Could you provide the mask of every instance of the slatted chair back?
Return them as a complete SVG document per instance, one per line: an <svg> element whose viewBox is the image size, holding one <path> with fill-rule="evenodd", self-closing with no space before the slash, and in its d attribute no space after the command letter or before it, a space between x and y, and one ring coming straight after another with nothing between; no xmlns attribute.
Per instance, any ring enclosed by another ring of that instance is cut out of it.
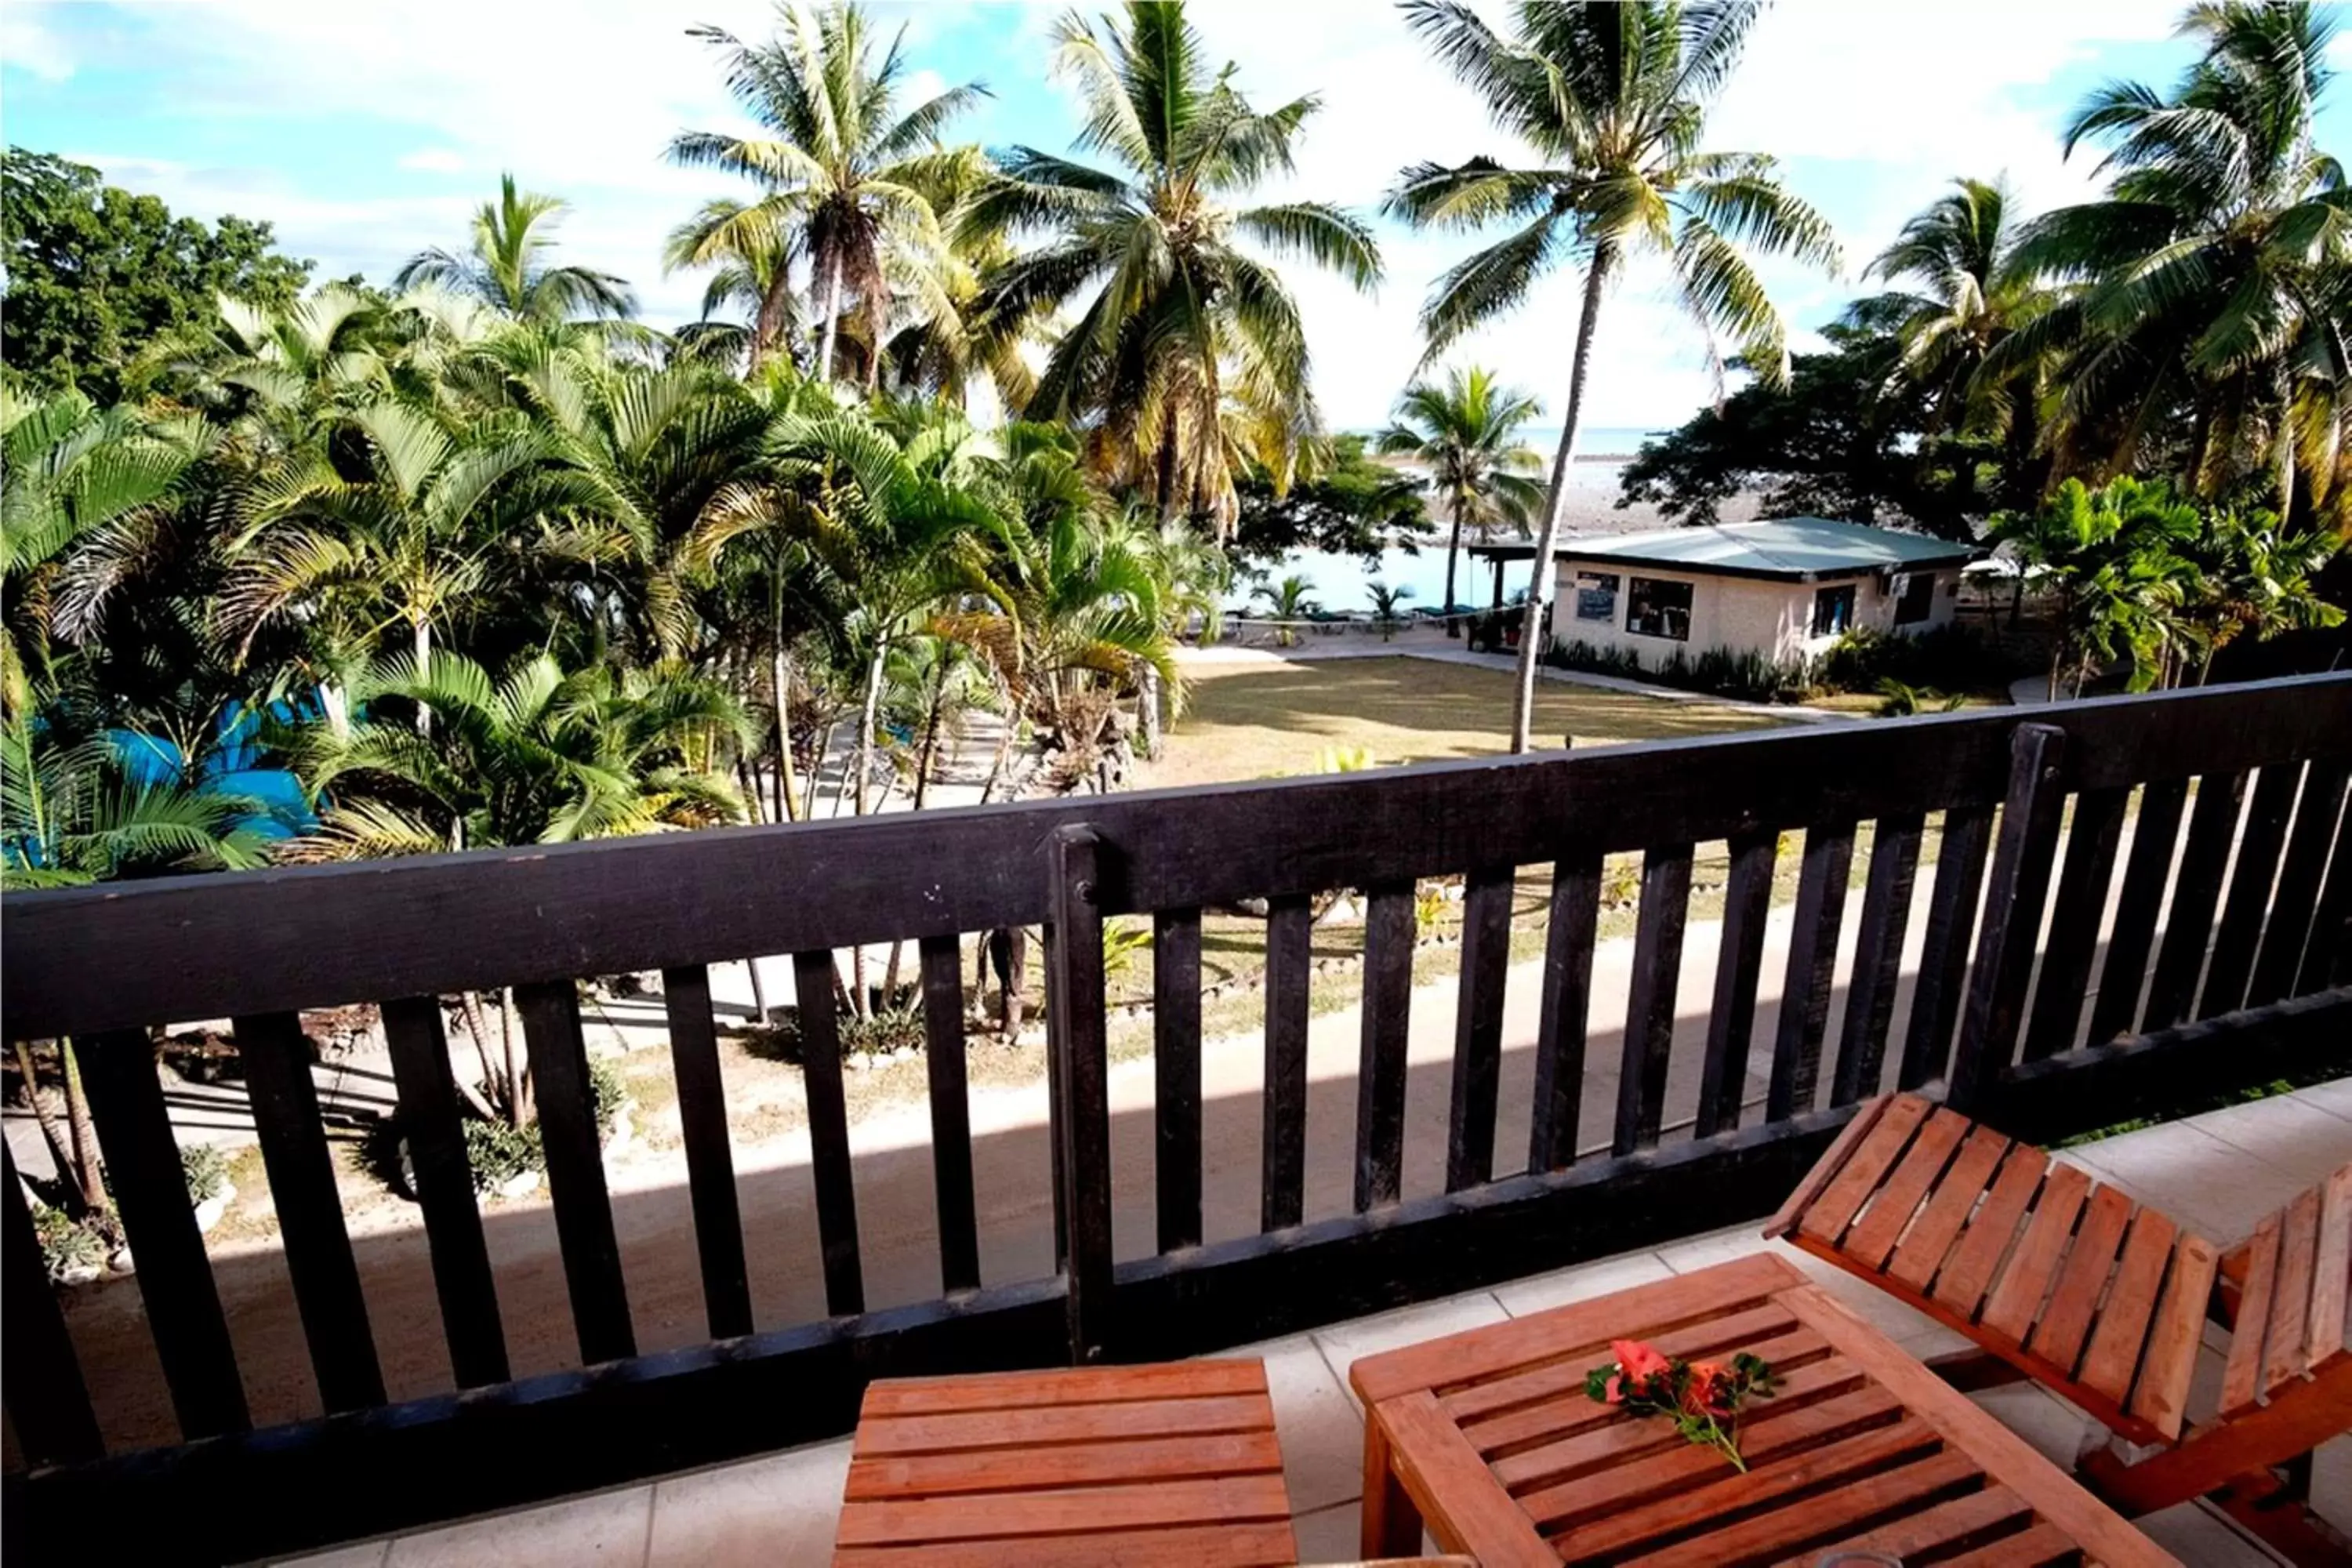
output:
<svg viewBox="0 0 2352 1568"><path fill-rule="evenodd" d="M2085 1459L2086 1472L2111 1499L2142 1512L2196 1496L2298 1456L2352 1425L2352 1165L2347 1165L2257 1225L2250 1237L2223 1254L2210 1241L2059 1160L1912 1094L1866 1102L1765 1231L1846 1269L1952 1328L2093 1415L2126 1440L2163 1450L2135 1464L2109 1454ZM2190 1384L2210 1322L2230 1331L2219 1407L2193 1425L2188 1408Z"/></svg>
<svg viewBox="0 0 2352 1568"><path fill-rule="evenodd" d="M1766 1230L1858 1275L1972 1339L2138 1443L2173 1443L2185 1429L2188 1389L2220 1258L2214 1243L2050 1155L1914 1095L1893 1095L1867 1104Z"/></svg>

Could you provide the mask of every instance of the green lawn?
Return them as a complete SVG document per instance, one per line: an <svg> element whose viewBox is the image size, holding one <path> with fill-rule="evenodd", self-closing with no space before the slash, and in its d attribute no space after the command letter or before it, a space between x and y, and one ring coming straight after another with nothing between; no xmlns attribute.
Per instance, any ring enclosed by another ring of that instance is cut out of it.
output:
<svg viewBox="0 0 2352 1568"><path fill-rule="evenodd" d="M1364 748L1381 765L1501 753L1507 750L1512 688L1507 672L1401 656L1231 666L1197 665L1189 669L1186 708L1166 738L1164 757L1143 769L1141 787L1228 782L1315 771L1326 748ZM1539 685L1535 731L1538 746L1556 747L1569 734L1576 745L1693 735L1769 726L1777 721L1751 710L1708 701L1650 698L1544 679Z"/></svg>

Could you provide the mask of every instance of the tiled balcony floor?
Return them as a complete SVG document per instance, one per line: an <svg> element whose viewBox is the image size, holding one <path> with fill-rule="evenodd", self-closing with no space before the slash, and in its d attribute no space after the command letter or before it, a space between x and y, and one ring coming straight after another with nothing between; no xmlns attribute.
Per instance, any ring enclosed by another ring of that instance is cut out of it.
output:
<svg viewBox="0 0 2352 1568"><path fill-rule="evenodd" d="M562 1568L588 1563L632 1568L793 1568L826 1562L849 1458L846 1438L520 1510L350 1545L299 1560L306 1568L436 1568L461 1564ZM1344 1373L1356 1357L1715 1264L1769 1246L1742 1226L1226 1352L1266 1359L1303 1562L1339 1563L1356 1557L1362 1422ZM2096 1175L2225 1243L2237 1241L2253 1222L2352 1157L2352 1079L2067 1151ZM2022 1383L1975 1395L1980 1405L2063 1466L2101 1429L2062 1400ZM2272 1556L2199 1503L2146 1518L2141 1527L2192 1568L2269 1564ZM1809 1256L1780 1248L1870 1321L1920 1356L1960 1347L1959 1337ZM2352 1436L2322 1448L2314 1478L2317 1508L2340 1528L2352 1530Z"/></svg>

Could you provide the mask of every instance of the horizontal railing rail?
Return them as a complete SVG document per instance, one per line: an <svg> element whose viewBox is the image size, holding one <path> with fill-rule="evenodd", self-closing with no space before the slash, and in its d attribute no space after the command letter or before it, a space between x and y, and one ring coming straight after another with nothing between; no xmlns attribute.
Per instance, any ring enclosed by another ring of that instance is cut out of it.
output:
<svg viewBox="0 0 2352 1568"><path fill-rule="evenodd" d="M1193 1353L1768 1213L1860 1100L1888 1087L1929 1087L2026 1136L2056 1137L2290 1072L2352 1068L2352 834L2341 830L2352 748L2352 674L2032 709L1714 737L1305 779L53 891L0 900L0 1006L14 1039L74 1038L182 1442L110 1453L11 1167L5 1194L7 1406L24 1458L4 1527L37 1556L62 1552L93 1508L191 1520L171 1549L202 1560L278 1552L726 1458L845 1429L872 1376ZM189 1211L151 1030L232 1019L318 1403L304 1419L256 1415L207 1247ZM310 1072L300 1012L356 1003L380 1006L455 1389L392 1405ZM709 1344L642 1354L599 1138L576 981L659 971ZM900 940L918 944L940 1295L915 1306L870 1311L834 988L837 949ZM578 1369L518 1379L462 1129L440 997L512 985L533 1078ZM743 1224L707 966L769 953L793 956L824 1315L802 1324L757 1321L749 1264L775 1245ZM1024 925L1045 927L1054 1275L983 1279L966 1065L963 937ZM1265 910L1264 1071L1257 1235L1209 1239L1203 1216L1202 919L1244 903ZM1360 1047L1339 1214L1310 1215L1308 1026L1316 973L1312 897L1339 889L1361 896ZM1119 915L1149 917L1154 936L1150 1256L1116 1258L1105 926ZM1407 1098L1420 879L1463 879L1440 1192L1409 1193ZM1501 1103L1515 897L1549 868L1526 1114ZM1639 853L1628 988L1600 994L1594 978L1610 856ZM1712 992L1677 994L1701 846L1726 846ZM1799 835L1778 1007L1761 1009L1776 867Z"/></svg>

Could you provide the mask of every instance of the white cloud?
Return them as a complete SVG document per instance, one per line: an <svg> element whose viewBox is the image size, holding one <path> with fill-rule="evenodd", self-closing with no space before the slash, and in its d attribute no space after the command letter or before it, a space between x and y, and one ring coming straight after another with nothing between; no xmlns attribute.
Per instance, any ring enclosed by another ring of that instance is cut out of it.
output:
<svg viewBox="0 0 2352 1568"><path fill-rule="evenodd" d="M661 150L682 127L742 128L708 47L685 31L706 21L751 38L772 26L770 0L579 1L562 13L468 1L215 0L197 28L169 5L141 13L189 116L335 118L358 109L406 124L402 167L478 179L460 195L362 201L346 194L376 188L363 168L303 183L271 173L150 164L149 188L201 215L227 210L274 220L290 249L320 258L323 274L383 273L425 244L454 244L497 170L572 201L562 256L631 279L655 324L686 319L698 308L698 281L660 277L661 236L703 198L736 189L726 178L671 168ZM1963 12L1837 0L1785 0L1762 18L1709 130L1713 145L1780 153L1791 184L1831 213L1857 265L1955 174L2008 173L2029 207L2073 199L2089 187L2089 163L2059 160L2047 84L2117 42L2144 42L2169 30L2175 0L1990 1ZM1238 61L1240 84L1263 106L1317 91L1325 105L1303 136L1297 174L1266 195L1316 195L1369 212L1405 163L1510 150L1476 100L1435 64L1393 8L1354 0L1196 0L1195 17L1214 58ZM1293 268L1328 418L1345 427L1380 423L1421 353L1414 315L1433 278L1476 242L1381 226L1388 279L1368 299L1326 275ZM1636 269L1613 293L1596 350L1591 419L1599 426L1679 421L1714 390L1706 348L1647 269ZM985 74L1002 100L1068 104L1046 84L1046 33L1062 0L982 7L953 28L930 6L908 11L909 102L950 81ZM1458 346L1454 360L1479 359L1542 395L1557 414L1572 343L1578 279L1563 272L1509 320ZM28 69L71 70L54 20L11 0L5 12L6 54ZM1796 321L1817 324L1852 287L1776 266L1767 277ZM946 47L985 27L1011 61L970 62ZM124 183L144 146L87 154Z"/></svg>
<svg viewBox="0 0 2352 1568"><path fill-rule="evenodd" d="M0 11L0 67L24 70L47 80L64 80L74 75L75 62L64 41L44 23L41 7L16 0Z"/></svg>

